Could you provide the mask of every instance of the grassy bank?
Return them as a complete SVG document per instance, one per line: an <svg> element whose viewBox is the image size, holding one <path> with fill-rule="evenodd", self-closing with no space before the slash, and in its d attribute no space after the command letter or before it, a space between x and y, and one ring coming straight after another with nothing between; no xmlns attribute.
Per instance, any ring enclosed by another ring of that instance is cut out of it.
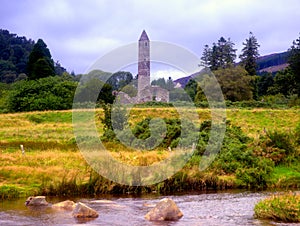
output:
<svg viewBox="0 0 300 226"><path fill-rule="evenodd" d="M223 161L227 161L225 155L215 163L215 167L200 173L197 167L201 157L195 155L181 171L165 181L149 187L132 187L120 185L110 181L96 174L85 161L77 147L73 132L72 111L50 111L48 112L36 112L9 114L2 114L0 118L0 198L6 198L41 194L58 195L139 192L148 192L152 191L164 193L188 190L222 189L239 187L248 188L250 183L255 183L257 181L246 183L246 179L252 175L252 171L256 172L258 170L250 168L245 171L240 170L243 165L238 166L239 172L235 171L236 168L224 169L219 167ZM227 118L233 125L241 127L242 131L252 139L258 139L266 131L277 131L288 134L293 132L296 126L300 121L300 115L299 110L293 109L284 110L258 109L249 110L245 109L228 109ZM168 149L160 148L150 151L135 151L113 142L106 142L106 147L110 150L113 157L130 165L150 165L166 158L170 154ZM299 161L284 160L281 164L276 164L264 179L268 188L295 188L300 186L300 180ZM177 118L177 112L172 108L133 108L130 113L129 121L134 125L148 116L166 118ZM198 109L199 119L199 124L211 118L209 109ZM240 146L230 143L224 145L232 149L237 148L241 150L254 148L250 143ZM103 125L97 122L99 134L103 132ZM98 109L96 119L103 115L103 111ZM25 147L25 154L21 153L20 144ZM263 170L265 162L257 162L258 168L261 164ZM265 145L264 141L256 141L261 146ZM300 146L295 146L297 152ZM234 134L241 133L237 130Z"/></svg>
<svg viewBox="0 0 300 226"><path fill-rule="evenodd" d="M300 222L300 194L289 192L289 193L273 195L263 200L256 204L254 211L257 218L265 219L269 219L284 222L296 222L294 223Z"/></svg>

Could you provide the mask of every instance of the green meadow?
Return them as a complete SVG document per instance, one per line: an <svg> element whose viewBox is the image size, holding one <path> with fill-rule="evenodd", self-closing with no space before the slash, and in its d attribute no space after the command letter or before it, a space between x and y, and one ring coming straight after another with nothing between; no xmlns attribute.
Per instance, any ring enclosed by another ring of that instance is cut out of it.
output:
<svg viewBox="0 0 300 226"><path fill-rule="evenodd" d="M160 183L147 187L133 187L117 184L95 173L86 162L77 146L73 132L72 111L50 111L1 114L0 121L0 198L5 199L23 196L42 194L51 195L77 195L82 194L93 195L103 193L118 193L151 192L168 193L180 191L214 189L239 188L251 188L256 182L247 181L246 176L251 174L251 166L247 171L243 171L243 163L234 168L229 169L218 168L226 158L222 157L206 171L199 173L198 166L200 156L193 156L184 168L172 177ZM246 150L256 150L255 144L261 147L260 152L255 158L266 157L264 146L269 143L260 138L268 131L275 131L288 137L288 141L294 146L292 154L283 156L279 154L280 162L273 157L269 157L274 163L267 165L272 167L265 175L262 187L271 189L282 188L300 188L299 146L296 130L300 123L300 111L296 109L227 109L227 121L236 128L240 127L241 133L236 130L235 134L242 133L251 140L240 146L235 146L231 143L226 146L233 154L233 149L241 148L241 154ZM166 148L159 148L149 151L136 151L116 142L106 141L105 145L113 157L128 164L146 166L161 161L169 156L171 152ZM147 117L176 118L178 114L174 108L134 108L130 110L129 121L133 126ZM209 109L197 109L199 116L199 125L203 122L211 119L211 113ZM103 126L100 121L100 117L104 117L102 109L97 109L95 116L99 137L103 132ZM272 146L273 150L277 150L280 145ZM24 147L25 153L21 152L20 144ZM267 164L265 159L262 164ZM263 165L264 169L270 169ZM294 159L289 159L290 155ZM259 160L258 168L261 164Z"/></svg>

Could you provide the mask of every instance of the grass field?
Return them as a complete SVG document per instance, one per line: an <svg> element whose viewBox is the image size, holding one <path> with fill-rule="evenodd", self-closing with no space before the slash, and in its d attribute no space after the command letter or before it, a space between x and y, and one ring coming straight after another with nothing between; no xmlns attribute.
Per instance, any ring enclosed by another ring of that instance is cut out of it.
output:
<svg viewBox="0 0 300 226"><path fill-rule="evenodd" d="M52 188L61 186L62 181L69 181L76 180L76 183L84 184L91 180L92 171L84 159L77 147L73 133L72 116L72 111L47 111L43 112L36 112L5 114L0 114L0 197L7 198L15 196L34 194L40 194L42 189ZM241 127L244 132L250 136L255 138L264 130L275 130L288 132L293 130L300 121L300 112L296 109L279 110L265 109L227 109L227 119L233 124ZM149 165L155 162L161 161L169 155L169 151L160 149L144 152L132 152L132 150L118 144L112 143L106 143L106 148L110 150L113 156L118 159L129 164L136 165ZM170 118L178 117L177 111L173 108L135 108L131 110L129 119L130 123L134 124L149 116L153 117ZM211 119L211 112L207 109L197 109L199 116L199 123L205 120ZM291 169L279 168L274 173L275 176L291 173ZM96 115L97 120L103 115L102 109L98 109ZM97 124L99 133L103 133L103 126L98 121ZM224 175L219 178L226 181L229 177L230 182L233 177ZM21 153L20 145L23 145L25 149L25 154ZM188 174L192 176L198 173L192 170Z"/></svg>

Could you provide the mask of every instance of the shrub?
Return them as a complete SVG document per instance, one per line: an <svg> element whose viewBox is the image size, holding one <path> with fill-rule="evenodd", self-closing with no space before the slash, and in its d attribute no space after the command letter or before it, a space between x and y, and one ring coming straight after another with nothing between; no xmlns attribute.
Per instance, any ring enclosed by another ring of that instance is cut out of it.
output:
<svg viewBox="0 0 300 226"><path fill-rule="evenodd" d="M65 80L60 77L49 77L36 80L29 80L31 81L24 80L14 83L8 97L7 103L9 111L14 112L26 111L43 110L57 110L70 109L72 108L73 98L77 83L70 81Z"/></svg>
<svg viewBox="0 0 300 226"><path fill-rule="evenodd" d="M259 137L259 139L254 142L251 146L253 147L253 153L257 156L267 158L271 160L277 165L283 162L287 162L288 160L293 159L296 154L296 150L293 144L293 139L291 135L283 132L273 131L269 131L271 132L267 132Z"/></svg>
<svg viewBox="0 0 300 226"><path fill-rule="evenodd" d="M274 163L270 160L262 158L258 158L260 159L255 158L253 162L253 167L246 168L241 168L237 169L236 175L238 180L240 181L240 185L243 187L253 188L257 188L261 189L266 187L267 185L267 181L271 172L272 172L274 167Z"/></svg>
<svg viewBox="0 0 300 226"><path fill-rule="evenodd" d="M288 193L276 195L273 195L261 201L256 204L254 209L255 213L255 216L258 218L275 220L287 222L300 222L300 194L290 192Z"/></svg>

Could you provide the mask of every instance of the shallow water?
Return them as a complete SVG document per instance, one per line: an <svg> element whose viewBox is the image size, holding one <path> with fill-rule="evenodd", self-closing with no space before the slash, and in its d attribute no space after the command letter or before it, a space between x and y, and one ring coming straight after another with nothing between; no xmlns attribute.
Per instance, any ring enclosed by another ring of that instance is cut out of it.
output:
<svg viewBox="0 0 300 226"><path fill-rule="evenodd" d="M0 225L9 225L13 226L22 225L80 225L83 223L90 225L118 225L122 226L149 225L178 226L195 225L193 226L202 225L208 226L213 225L223 225L227 226L242 225L261 225L265 226L274 225L300 225L300 224L286 224L275 222L258 220L253 217L253 209L256 202L265 197L268 193L234 192L222 192L224 193L196 194L188 194L172 196L159 196L151 195L139 197L117 197L109 196L98 198L75 198L74 201L81 201L96 210L99 214L98 218L88 221L79 221L71 216L71 212L63 211L55 211L50 208L29 208L24 205L25 199L20 199L12 201L4 201L0 203ZM169 197L173 199L181 210L184 215L179 221L171 222L150 222L144 219L144 215L161 199L165 197ZM52 203L61 201L66 199L50 198L46 200ZM108 198L111 201L101 201Z"/></svg>

